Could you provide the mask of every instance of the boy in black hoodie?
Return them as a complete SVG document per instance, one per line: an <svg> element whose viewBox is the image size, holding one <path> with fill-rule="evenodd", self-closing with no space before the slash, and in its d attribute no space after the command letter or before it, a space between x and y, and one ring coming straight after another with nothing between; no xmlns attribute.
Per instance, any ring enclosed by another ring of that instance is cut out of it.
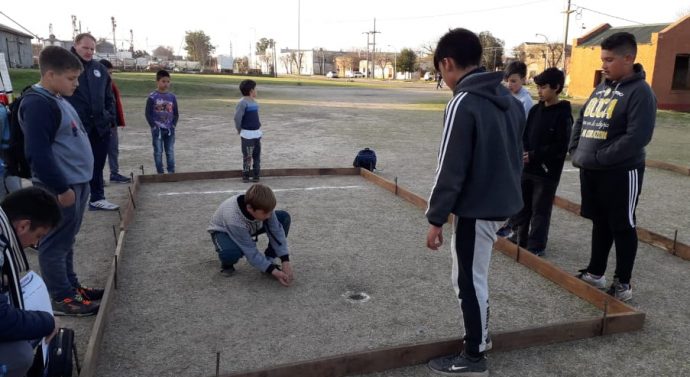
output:
<svg viewBox="0 0 690 377"><path fill-rule="evenodd" d="M539 256L544 256L547 241L553 202L561 175L568 146L573 121L570 102L557 98L563 89L565 78L563 72L556 68L549 68L534 78L537 85L540 102L530 109L523 138L524 151L523 156L524 166L521 183L524 208L516 215L498 232L498 236L506 236L511 228L517 230L516 239L520 246Z"/></svg>
<svg viewBox="0 0 690 377"><path fill-rule="evenodd" d="M444 127L438 158L438 167L426 214L429 224L426 246L436 251L443 242L442 227L452 213L454 217L451 247L453 284L463 317L465 330L463 353L437 358L429 362L429 368L440 374L466 376L489 376L484 354L491 346L488 330L489 305L488 272L493 243L501 223L519 211L522 206L520 183L523 150L521 139L525 123L524 108L501 83L503 76L501 72L485 72L479 65L482 54L482 47L478 37L467 29L454 29L445 34L440 40L434 55L434 64L453 95L446 108L444 116Z"/></svg>
<svg viewBox="0 0 690 377"><path fill-rule="evenodd" d="M609 294L625 302L633 297L630 282L638 244L635 212L642 184L645 165L645 146L651 141L656 117L656 97L646 81L642 65L634 63L637 49L635 37L630 33L620 32L610 36L601 43L601 60L605 81L598 85L580 111L580 115L574 126L569 148L574 166L580 168L581 192L582 200L581 215L592 220L592 247L589 265L578 274L581 279L600 289L606 288L606 281L604 275L610 250L614 242L616 246L616 268Z"/></svg>

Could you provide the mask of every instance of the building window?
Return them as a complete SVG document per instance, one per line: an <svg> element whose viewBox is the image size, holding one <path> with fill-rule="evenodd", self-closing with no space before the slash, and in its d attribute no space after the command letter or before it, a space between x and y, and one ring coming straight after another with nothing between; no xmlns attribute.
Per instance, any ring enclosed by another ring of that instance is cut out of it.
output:
<svg viewBox="0 0 690 377"><path fill-rule="evenodd" d="M683 55L677 55L675 60L675 64L673 73L672 90L690 90L690 70L689 72L690 55L685 54Z"/></svg>
<svg viewBox="0 0 690 377"><path fill-rule="evenodd" d="M594 76L594 78L593 87L597 87L599 84L603 82L603 78L604 79L602 70L596 70Z"/></svg>

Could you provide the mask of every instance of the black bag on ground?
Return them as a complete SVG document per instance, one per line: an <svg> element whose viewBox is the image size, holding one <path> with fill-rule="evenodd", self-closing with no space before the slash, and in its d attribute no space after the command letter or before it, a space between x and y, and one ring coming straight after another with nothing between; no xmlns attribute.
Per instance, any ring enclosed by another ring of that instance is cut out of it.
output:
<svg viewBox="0 0 690 377"><path fill-rule="evenodd" d="M373 172L376 168L377 159L375 151L369 148L364 148L358 152L353 162L353 167L360 167L366 169Z"/></svg>
<svg viewBox="0 0 690 377"><path fill-rule="evenodd" d="M39 344L38 350L35 355L34 362L31 368L27 374L27 377L72 377L73 373L73 367L76 366L77 370L77 375L81 370L77 354L76 346L74 340L74 330L67 328L60 328L57 333L52 339L48 348L48 362L45 368L43 366L43 355L42 348Z"/></svg>
<svg viewBox="0 0 690 377"><path fill-rule="evenodd" d="M46 99L58 122L58 127L61 122L62 113L56 101L45 94L33 89L30 85L22 91L21 96L15 99L9 106L9 140L3 140L3 148L0 149L0 157L4 160L6 168L6 175L30 179L32 175L30 167L25 155L25 146L24 135L21 128L19 120L19 110L22 100L29 95L38 95Z"/></svg>

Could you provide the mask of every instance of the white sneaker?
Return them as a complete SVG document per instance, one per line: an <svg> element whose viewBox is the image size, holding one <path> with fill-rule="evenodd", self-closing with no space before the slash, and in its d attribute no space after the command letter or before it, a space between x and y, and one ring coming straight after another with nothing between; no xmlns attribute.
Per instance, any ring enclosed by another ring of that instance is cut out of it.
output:
<svg viewBox="0 0 690 377"><path fill-rule="evenodd" d="M632 288L630 284L626 284L620 283L618 279L616 278L611 286L607 292L610 295L621 301L626 302L632 299Z"/></svg>
<svg viewBox="0 0 690 377"><path fill-rule="evenodd" d="M97 210L114 211L119 209L119 206L108 201L104 199L102 199L97 201L89 203L89 209L92 210Z"/></svg>
<svg viewBox="0 0 690 377"><path fill-rule="evenodd" d="M606 289L606 279L603 275L598 278L584 270L580 270L580 274L576 277L599 289Z"/></svg>

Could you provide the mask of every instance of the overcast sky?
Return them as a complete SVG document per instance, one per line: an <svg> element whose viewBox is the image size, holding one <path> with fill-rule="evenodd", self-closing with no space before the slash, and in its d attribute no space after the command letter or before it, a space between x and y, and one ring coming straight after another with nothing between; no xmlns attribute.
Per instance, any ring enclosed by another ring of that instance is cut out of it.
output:
<svg viewBox="0 0 690 377"><path fill-rule="evenodd" d="M111 16L115 17L117 25L116 34L118 47L129 49L130 29L134 31L134 48L150 51L160 45L171 46L176 54L184 55L184 31L203 30L211 39L217 54L228 54L232 43L234 57L247 55L251 44L262 37L275 38L278 48L298 48L298 3L301 15L300 48L322 47L332 50L365 49L367 36L363 32L372 31L376 17L377 49L392 51L407 47L415 49L426 43L433 43L449 28L464 27L477 32L487 30L506 43L506 52L510 53L512 47L526 41L544 41L542 34L550 41L563 41L565 0L490 0L469 2L460 0L414 1L366 1L362 2L302 0L224 1L220 5L210 1L194 1L172 2L119 0L110 2L73 0L53 1L40 0L31 2L3 0L0 11L42 38L48 38L50 23L58 39L72 39L71 15L75 15L81 22L82 31L90 31L98 38L113 39ZM569 40L602 23L609 23L614 26L675 22L684 10L690 10L690 1L680 0L633 1L627 0L573 0ZM0 23L18 30L20 28L0 13Z"/></svg>

